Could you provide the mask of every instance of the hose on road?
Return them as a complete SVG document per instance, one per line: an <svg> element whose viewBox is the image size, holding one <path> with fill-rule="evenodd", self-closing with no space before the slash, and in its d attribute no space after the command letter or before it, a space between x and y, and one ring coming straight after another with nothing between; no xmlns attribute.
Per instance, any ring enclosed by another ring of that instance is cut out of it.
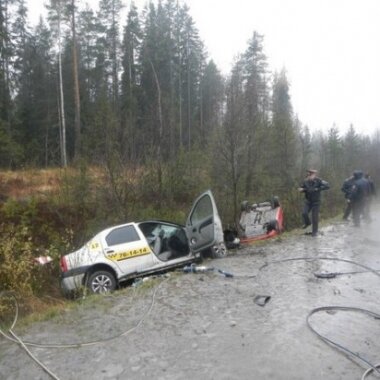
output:
<svg viewBox="0 0 380 380"><path fill-rule="evenodd" d="M362 356L352 351L336 342L321 334L314 328L310 322L310 318L317 313L329 311L345 311L358 312L380 320L380 314L376 313L372 311L360 308L348 306L325 306L312 309L308 314L306 318L306 322L309 329L323 341L327 344L335 348L349 356L356 358L370 367L362 374L361 380L365 380L370 373L375 372L380 373L380 364L373 364ZM360 267L366 270L367 273L372 273L380 278L380 272L370 267L354 261L346 259L331 257L297 257L295 258L286 258L284 259L271 261L266 263L259 268L259 272L270 265L284 263L284 262L301 261L333 261L349 263Z"/></svg>
<svg viewBox="0 0 380 380"><path fill-rule="evenodd" d="M127 335L138 329L147 318L151 312L154 306L157 293L161 287L169 278L165 278L159 285L154 288L150 304L142 316L134 326L118 334L102 339L84 342L69 344L46 344L23 341L15 334L13 330L18 320L19 312L19 306L18 301L14 292L0 292L0 298L6 297L10 297L13 301L15 308L15 313L12 324L8 330L9 335L5 333L3 329L0 326L0 334L6 339L12 342L19 344L38 365L54 380L60 380L59 377L50 370L39 360L32 354L28 347L49 348L76 348L104 343ZM133 296L135 296L135 290Z"/></svg>

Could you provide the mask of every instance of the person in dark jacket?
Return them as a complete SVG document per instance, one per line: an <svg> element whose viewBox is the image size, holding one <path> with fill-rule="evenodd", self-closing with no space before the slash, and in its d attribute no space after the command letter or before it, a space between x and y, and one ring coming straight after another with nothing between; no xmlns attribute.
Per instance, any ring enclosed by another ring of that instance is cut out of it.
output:
<svg viewBox="0 0 380 380"><path fill-rule="evenodd" d="M369 173L367 172L364 176L368 183L368 196L365 202L364 216L366 220L370 222L372 219L370 215L370 210L372 201L376 196L376 190L374 182Z"/></svg>
<svg viewBox="0 0 380 380"><path fill-rule="evenodd" d="M365 178L368 182L369 186L369 195L372 199L372 197L376 197L376 190L374 182L372 178L369 173L367 173L365 174Z"/></svg>
<svg viewBox="0 0 380 380"><path fill-rule="evenodd" d="M350 198L351 193L354 185L354 177L352 174L352 176L344 180L341 190L344 194L346 201L346 207L344 211L343 220L347 220L352 210L352 204Z"/></svg>
<svg viewBox="0 0 380 380"><path fill-rule="evenodd" d="M318 232L319 212L321 200L321 191L329 189L329 184L325 181L317 177L317 170L311 169L307 171L308 175L302 185L297 189L305 194L305 204L302 215L304 222L303 228L307 228L308 226L312 224L312 236L317 236ZM310 222L309 214L311 211L311 220Z"/></svg>
<svg viewBox="0 0 380 380"><path fill-rule="evenodd" d="M364 216L365 204L369 195L369 182L365 179L361 170L355 170L353 176L354 174L354 184L351 192L350 199L352 206L353 220L356 227L360 227L360 220L361 216Z"/></svg>

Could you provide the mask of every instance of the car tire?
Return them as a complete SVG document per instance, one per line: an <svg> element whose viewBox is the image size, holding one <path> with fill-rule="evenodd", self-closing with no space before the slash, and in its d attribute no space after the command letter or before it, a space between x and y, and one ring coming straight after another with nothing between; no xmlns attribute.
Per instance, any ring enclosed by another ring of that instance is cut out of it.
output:
<svg viewBox="0 0 380 380"><path fill-rule="evenodd" d="M100 271L97 271L89 275L87 283L87 286L92 293L106 293L111 292L116 289L116 281L115 276L111 272L104 270Z"/></svg>
<svg viewBox="0 0 380 380"><path fill-rule="evenodd" d="M226 245L223 243L219 243L211 248L211 257L215 259L222 258L226 257L228 255L228 251Z"/></svg>
<svg viewBox="0 0 380 380"><path fill-rule="evenodd" d="M272 207L273 209L279 207L280 205L279 198L276 196L275 195L272 199Z"/></svg>
<svg viewBox="0 0 380 380"><path fill-rule="evenodd" d="M240 207L241 205L240 209L241 207L241 212L245 212L243 211L248 212L249 210L249 205L248 201L242 201Z"/></svg>

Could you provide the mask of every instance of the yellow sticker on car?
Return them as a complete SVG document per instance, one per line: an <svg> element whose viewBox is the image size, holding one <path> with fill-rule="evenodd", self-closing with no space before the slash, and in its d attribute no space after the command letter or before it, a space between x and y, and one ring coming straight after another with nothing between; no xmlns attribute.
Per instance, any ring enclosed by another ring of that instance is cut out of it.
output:
<svg viewBox="0 0 380 380"><path fill-rule="evenodd" d="M91 242L89 243L90 249L91 250L97 250L100 246L98 242Z"/></svg>
<svg viewBox="0 0 380 380"><path fill-rule="evenodd" d="M116 261L120 261L131 258L146 255L151 253L151 249L147 246L141 248L135 249L114 253L107 255L107 257L111 260Z"/></svg>

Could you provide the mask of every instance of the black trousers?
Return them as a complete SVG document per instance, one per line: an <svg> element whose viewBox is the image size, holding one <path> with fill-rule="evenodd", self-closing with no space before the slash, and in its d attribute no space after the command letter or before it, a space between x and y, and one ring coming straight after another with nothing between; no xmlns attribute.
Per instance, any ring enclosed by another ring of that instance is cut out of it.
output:
<svg viewBox="0 0 380 380"><path fill-rule="evenodd" d="M319 217L320 203L318 202L306 202L302 214L304 222L305 225L309 225L312 224L312 233L313 235L317 234L318 230ZM310 222L309 214L311 211L311 220Z"/></svg>
<svg viewBox="0 0 380 380"><path fill-rule="evenodd" d="M364 219L368 222L372 221L371 220L370 212L372 200L372 197L370 196L366 198L364 202Z"/></svg>
<svg viewBox="0 0 380 380"><path fill-rule="evenodd" d="M362 214L364 217L365 207L365 200L363 199L361 200L355 200L352 205L352 207L353 221L355 226L360 226L360 221Z"/></svg>
<svg viewBox="0 0 380 380"><path fill-rule="evenodd" d="M347 201L346 199L347 204L346 202L346 207L344 211L343 219L348 219L349 215L351 214L352 208L352 204L351 202L347 202Z"/></svg>

